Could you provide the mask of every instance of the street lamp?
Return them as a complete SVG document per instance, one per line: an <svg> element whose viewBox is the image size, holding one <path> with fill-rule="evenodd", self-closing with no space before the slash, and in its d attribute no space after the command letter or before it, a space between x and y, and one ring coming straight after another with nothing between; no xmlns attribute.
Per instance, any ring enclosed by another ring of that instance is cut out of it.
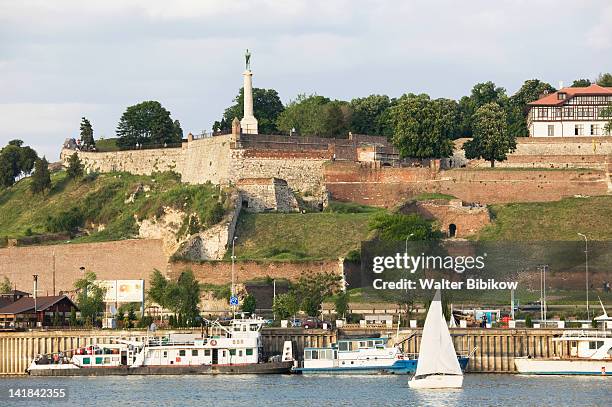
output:
<svg viewBox="0 0 612 407"><path fill-rule="evenodd" d="M231 267L231 293L232 297L235 297L235 266L234 268L235 262L235 243L237 239L237 236L234 236L232 240L232 253L231 258L232 262ZM235 317L235 305L231 305L234 313L234 319Z"/></svg>
<svg viewBox="0 0 612 407"><path fill-rule="evenodd" d="M407 251L408 241L409 239L414 236L414 233L410 233L405 240L405 252L407 255Z"/></svg>
<svg viewBox="0 0 612 407"><path fill-rule="evenodd" d="M586 235L581 233L578 233L578 235L584 238L585 242L585 265L586 297L586 298L587 319L590 319L589 300L589 286L588 265L588 239Z"/></svg>

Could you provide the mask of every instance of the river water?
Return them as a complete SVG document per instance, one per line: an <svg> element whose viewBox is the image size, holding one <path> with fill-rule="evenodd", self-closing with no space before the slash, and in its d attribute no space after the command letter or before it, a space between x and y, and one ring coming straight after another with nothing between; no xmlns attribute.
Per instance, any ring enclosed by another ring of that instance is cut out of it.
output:
<svg viewBox="0 0 612 407"><path fill-rule="evenodd" d="M53 405L96 406L114 407L121 406L161 406L165 407L184 406L306 406L522 406L606 406L612 405L612 377L540 377L508 375L467 374L464 379L464 389L452 390L411 390L407 384L408 376L300 376L296 375L244 376L156 376L48 378L0 378L0 406ZM64 401L7 399L8 388L66 388L68 398Z"/></svg>

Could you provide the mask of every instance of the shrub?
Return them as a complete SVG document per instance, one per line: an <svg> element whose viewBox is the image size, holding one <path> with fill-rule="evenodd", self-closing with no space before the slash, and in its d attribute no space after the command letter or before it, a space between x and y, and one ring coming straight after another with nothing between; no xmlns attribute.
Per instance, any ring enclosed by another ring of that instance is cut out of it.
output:
<svg viewBox="0 0 612 407"><path fill-rule="evenodd" d="M70 209L66 211L61 212L55 216L48 216L46 222L46 229L50 232L54 233L63 232L71 232L83 225L85 218L82 212L79 208L75 206Z"/></svg>

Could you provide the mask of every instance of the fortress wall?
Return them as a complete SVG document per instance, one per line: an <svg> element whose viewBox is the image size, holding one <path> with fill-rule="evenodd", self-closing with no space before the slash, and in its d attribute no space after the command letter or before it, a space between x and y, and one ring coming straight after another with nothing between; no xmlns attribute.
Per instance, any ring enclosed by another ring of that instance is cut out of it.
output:
<svg viewBox="0 0 612 407"><path fill-rule="evenodd" d="M235 181L246 178L267 178L274 177L286 180L289 187L294 190L304 192L308 191L315 194L320 193L323 183L323 165L328 159L325 155L314 152L303 153L297 152L250 150L232 150L230 170L230 178Z"/></svg>
<svg viewBox="0 0 612 407"><path fill-rule="evenodd" d="M215 184L227 185L232 179L230 173L231 158L230 153L231 135L224 135L194 140L185 144L183 149L184 157L184 166L181 173L182 177L182 181L194 184L201 184L209 181Z"/></svg>
<svg viewBox="0 0 612 407"><path fill-rule="evenodd" d="M337 260L323 260L319 261L289 262L258 262L254 261L238 262L235 263L235 273L236 281L241 283L258 278L264 278L268 276L272 278L285 279L295 281L305 274L312 273L331 272L342 275L343 271L342 261ZM169 273L171 278L178 278L181 272L187 269L191 269L194 273L195 277L202 283L206 283L219 285L231 283L231 262L215 261L210 262L194 263L184 263L180 262L172 263Z"/></svg>
<svg viewBox="0 0 612 407"><path fill-rule="evenodd" d="M167 260L163 253L161 240L138 239L110 242L35 246L21 247L11 247L0 249L0 278L7 276L18 289L31 293L33 285L33 274L39 274L38 284L41 291L38 295L51 295L53 291L53 265L55 256L55 272L56 292L73 290L75 280L83 277L79 269L82 265L86 270L95 272L98 279L141 279L148 280L154 267L165 273L167 267Z"/></svg>
<svg viewBox="0 0 612 407"><path fill-rule="evenodd" d="M183 148L167 148L165 149L131 150L111 152L89 152L79 151L78 154L87 171L104 172L123 171L135 174L144 175L149 175L154 172L174 171L179 173L183 172L185 161L185 157ZM63 149L60 154L61 161L67 166L68 159L74 152L74 150Z"/></svg>
<svg viewBox="0 0 612 407"><path fill-rule="evenodd" d="M401 168L373 167L367 168L356 163L329 163L324 168L325 185L334 200L351 201L375 206L390 207L400 204L423 192L449 194L468 202L492 203L553 201L576 195L604 195L608 193L608 185L605 172L594 170L589 171L577 170L469 170L465 169L442 171L437 174L422 168Z"/></svg>

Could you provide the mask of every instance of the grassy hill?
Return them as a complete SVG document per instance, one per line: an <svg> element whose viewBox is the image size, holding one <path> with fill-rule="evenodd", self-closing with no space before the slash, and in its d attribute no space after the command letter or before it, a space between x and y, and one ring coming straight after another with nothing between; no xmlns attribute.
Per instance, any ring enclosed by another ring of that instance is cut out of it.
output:
<svg viewBox="0 0 612 407"><path fill-rule="evenodd" d="M226 194L217 187L209 184L195 186L182 184L176 174L168 173L161 173L150 176L140 176L122 173L91 175L77 181L68 179L64 171L52 174L52 188L46 195L38 195L30 193L30 178L23 179L10 188L0 191L0 237L16 238L33 235L77 230L89 232L73 241L93 241L118 240L132 237L137 234L137 226L134 217L141 219L161 214L164 206L180 208L188 213L197 213L204 223L214 223L220 219L224 209L221 203ZM98 225L103 225L103 230L98 230ZM133 203L128 200L133 194Z"/></svg>
<svg viewBox="0 0 612 407"><path fill-rule="evenodd" d="M610 224L612 217L612 196L597 196L585 198L569 198L553 202L504 204L500 205L492 205L490 209L495 222L481 231L475 238L483 240L579 240L578 232L586 233L592 240L607 240L612 239L612 228Z"/></svg>
<svg viewBox="0 0 612 407"><path fill-rule="evenodd" d="M371 236L368 226L371 218L381 210L354 204L331 203L331 211L319 213L265 213L261 214L241 213L238 223L236 233L238 237L235 253L238 259L302 260L313 259L329 259L347 255L349 251L359 248L361 242Z"/></svg>

